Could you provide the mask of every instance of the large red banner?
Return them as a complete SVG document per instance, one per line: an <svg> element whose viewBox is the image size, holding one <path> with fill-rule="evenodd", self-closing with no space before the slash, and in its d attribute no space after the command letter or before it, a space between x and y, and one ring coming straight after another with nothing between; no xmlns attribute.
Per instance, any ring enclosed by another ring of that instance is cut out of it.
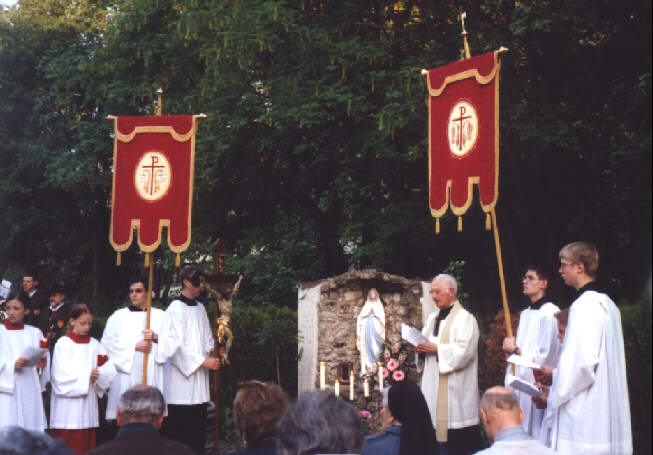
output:
<svg viewBox="0 0 653 455"><path fill-rule="evenodd" d="M500 50L460 61L428 71L427 80L429 95L429 203L432 215L437 218L443 216L450 204L453 213L460 216L465 213L472 203L474 183L478 185L482 209L488 214L494 207L498 196L499 147L499 77L500 65L499 56Z"/></svg>
<svg viewBox="0 0 653 455"><path fill-rule="evenodd" d="M117 252L125 251L132 244L134 227L138 230L137 242L142 252L152 253L161 243L162 227L168 227L168 245L172 251L179 253L187 249L191 239L191 215L194 169L195 135L197 128L197 119L204 115L180 116L133 116L111 117L114 121L114 168L110 243Z"/></svg>

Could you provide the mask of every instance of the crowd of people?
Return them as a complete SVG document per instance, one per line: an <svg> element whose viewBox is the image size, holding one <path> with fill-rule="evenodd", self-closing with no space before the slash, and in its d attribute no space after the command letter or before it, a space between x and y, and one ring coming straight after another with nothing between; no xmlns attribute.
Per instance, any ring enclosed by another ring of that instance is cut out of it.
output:
<svg viewBox="0 0 653 455"><path fill-rule="evenodd" d="M560 276L579 293L569 309L561 310L546 298L549 278L539 266L528 267L522 280L524 294L531 303L521 314L515 337L505 338L502 346L508 360L504 385L489 388L481 395L478 389L478 351L479 329L476 318L457 301L457 282L451 275L439 275L431 282L431 296L437 308L427 319L422 332L426 340L415 347L421 384L405 379L382 391L381 433L363 438L360 417L354 406L327 391L306 392L290 405L287 394L277 385L252 380L242 385L234 400L235 421L247 448L233 455L266 455L351 454L375 455L492 454L632 454L632 444L623 339L619 310L609 297L598 289L595 280L599 262L597 248L586 242L573 242L560 250ZM129 285L130 305L110 315L100 341L88 336L94 318L86 304L67 308L62 287L54 287L49 306L42 306L33 274L24 276L23 295L9 300L6 306L7 319L0 327L0 435L0 450L15 450L7 453L98 454L121 453L204 454L210 371L221 368L205 308L197 299L203 290L203 272L198 266L186 266L181 271L182 293L165 311L152 309L149 329L145 329L146 283L138 278ZM95 430L98 426L98 398L107 393L106 419L115 423L115 439L96 447ZM49 424L44 411L42 393L50 393ZM66 333L58 320L65 320L69 327ZM483 434L492 445L484 450Z"/></svg>

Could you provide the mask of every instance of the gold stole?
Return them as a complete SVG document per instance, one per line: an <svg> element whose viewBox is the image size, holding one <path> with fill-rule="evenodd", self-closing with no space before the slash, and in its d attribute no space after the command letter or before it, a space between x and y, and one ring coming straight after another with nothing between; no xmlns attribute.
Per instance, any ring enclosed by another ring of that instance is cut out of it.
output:
<svg viewBox="0 0 653 455"><path fill-rule="evenodd" d="M436 409L436 439L441 442L447 442L448 426L448 380L449 374L439 374L438 391ZM456 300L450 313L444 321L444 327L441 332L442 334L439 340L439 344L449 344L449 333L453 322L458 312L462 307L460 303ZM439 363L439 355L438 362Z"/></svg>

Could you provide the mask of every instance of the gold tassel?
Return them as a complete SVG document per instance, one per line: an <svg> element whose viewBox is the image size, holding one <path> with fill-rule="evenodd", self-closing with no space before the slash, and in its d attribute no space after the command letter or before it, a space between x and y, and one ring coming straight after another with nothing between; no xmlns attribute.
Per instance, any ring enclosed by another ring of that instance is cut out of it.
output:
<svg viewBox="0 0 653 455"><path fill-rule="evenodd" d="M121 264L121 253L119 252L117 252L116 259L116 266L120 266Z"/></svg>
<svg viewBox="0 0 653 455"><path fill-rule="evenodd" d="M491 221L490 214L488 213L486 213L485 228L486 231L490 231L491 229Z"/></svg>
<svg viewBox="0 0 653 455"><path fill-rule="evenodd" d="M436 234L439 234L440 232L440 219L438 218L436 218L435 231Z"/></svg>
<svg viewBox="0 0 653 455"><path fill-rule="evenodd" d="M150 254L148 253L145 254L144 267L149 267L150 258Z"/></svg>
<svg viewBox="0 0 653 455"><path fill-rule="evenodd" d="M180 255L181 254L177 253L175 261L175 267L180 267Z"/></svg>
<svg viewBox="0 0 653 455"><path fill-rule="evenodd" d="M463 228L462 227L462 217L460 216L458 216L458 220L457 229L458 232L462 232Z"/></svg>

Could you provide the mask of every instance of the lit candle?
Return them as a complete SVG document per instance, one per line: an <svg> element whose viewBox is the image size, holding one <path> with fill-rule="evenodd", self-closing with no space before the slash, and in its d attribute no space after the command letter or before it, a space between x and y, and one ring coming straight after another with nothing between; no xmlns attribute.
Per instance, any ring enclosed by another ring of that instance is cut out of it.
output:
<svg viewBox="0 0 653 455"><path fill-rule="evenodd" d="M336 396L339 396L340 388L339 384L339 380L336 380L335 383L334 392Z"/></svg>
<svg viewBox="0 0 653 455"><path fill-rule="evenodd" d="M369 382L367 377L365 377L364 384L364 397L369 397Z"/></svg>
<svg viewBox="0 0 653 455"><path fill-rule="evenodd" d="M354 399L354 375L353 371L350 371L350 384L349 397L350 401L353 401Z"/></svg>
<svg viewBox="0 0 653 455"><path fill-rule="evenodd" d="M382 391L383 389L383 370L382 363L380 362L377 363L378 367L378 375L379 391Z"/></svg>
<svg viewBox="0 0 653 455"><path fill-rule="evenodd" d="M320 365L320 389L325 391L326 385L325 363L326 362L322 361L321 360Z"/></svg>

